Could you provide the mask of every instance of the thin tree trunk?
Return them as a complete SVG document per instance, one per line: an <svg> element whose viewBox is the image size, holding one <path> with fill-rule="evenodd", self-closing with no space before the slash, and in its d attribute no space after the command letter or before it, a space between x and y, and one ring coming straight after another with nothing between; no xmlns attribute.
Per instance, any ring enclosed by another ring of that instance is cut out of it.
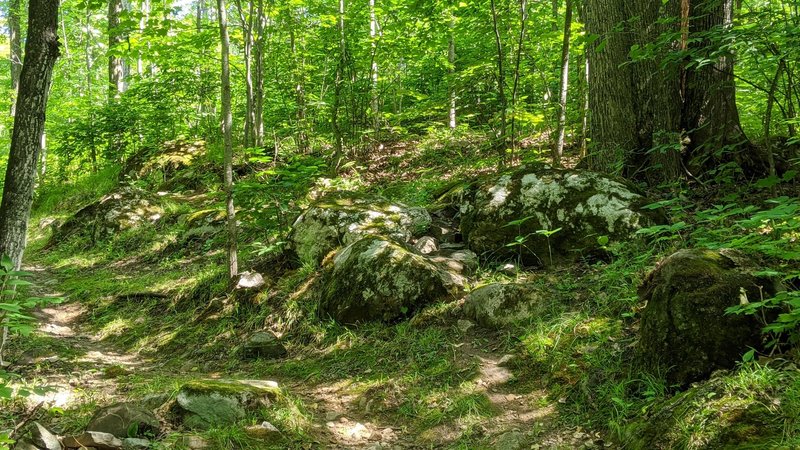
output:
<svg viewBox="0 0 800 450"><path fill-rule="evenodd" d="M763 127L764 140L768 163L769 176L776 177L776 169L771 136L771 128L772 114L775 101L775 96L778 86L779 81L783 74L784 70L784 64L782 59L778 65L776 72L769 89L766 109Z"/></svg>
<svg viewBox="0 0 800 450"><path fill-rule="evenodd" d="M84 37L84 46L86 70L86 97L89 108L89 123L94 123L94 111L92 85L93 69L93 56L91 44L91 11L88 3L85 11L86 21ZM93 129L89 138L90 156L92 167L92 172L95 173L98 171L98 161L94 135Z"/></svg>
<svg viewBox="0 0 800 450"><path fill-rule="evenodd" d="M300 19L296 19L292 13L291 19L290 34L290 44L292 55L294 62L293 76L296 106L297 132L297 142L298 150L305 155L308 149L308 139L306 117L305 84L305 50L303 47L302 54L298 47L295 30L302 30ZM299 13L297 17L303 17Z"/></svg>
<svg viewBox="0 0 800 450"><path fill-rule="evenodd" d="M14 117L16 106L16 99L19 86L21 69L22 69L22 58L20 16L20 0L10 0L9 4L8 19L10 54L10 60L11 92L12 97L10 114Z"/></svg>
<svg viewBox="0 0 800 450"><path fill-rule="evenodd" d="M20 267L26 242L27 228L33 197L37 165L41 147L41 138L44 129L47 103L54 64L59 55L58 30L58 0L29 0L28 30L25 48L25 60L20 75L19 91L2 198L0 205L0 255L6 255L10 257L16 268Z"/></svg>
<svg viewBox="0 0 800 450"><path fill-rule="evenodd" d="M566 0L566 7L562 48L561 63L559 106L558 132L556 147L553 156L553 162L556 167L562 166L562 158L565 141L567 102L569 79L570 46L572 18L572 0Z"/></svg>
<svg viewBox="0 0 800 450"><path fill-rule="evenodd" d="M339 30L340 32L339 59L336 70L334 89L334 95L332 117L332 125L334 137L334 171L338 171L343 155L343 137L340 125L339 111L340 107L342 86L344 79L344 72L346 61L345 14L345 0L339 0Z"/></svg>
<svg viewBox="0 0 800 450"><path fill-rule="evenodd" d="M589 75L590 67L588 55L584 51L583 72L583 104L581 112L581 158L586 158L588 147L588 134L589 130L588 125L590 109L589 108L589 81L590 73Z"/></svg>
<svg viewBox="0 0 800 450"><path fill-rule="evenodd" d="M455 60L456 56L455 52L454 21L455 20L451 19L450 26L450 31L448 43L448 55L449 90L449 126L452 131L457 127L457 120L456 95L454 75L455 73ZM399 110L402 110L402 96Z"/></svg>
<svg viewBox="0 0 800 450"><path fill-rule="evenodd" d="M241 0L235 0L237 11L238 11L244 34L244 55L245 75L246 97L246 117L244 131L244 141L245 147L252 147L255 142L255 134L254 93L252 69L253 27L252 20L253 18L252 1L247 1L250 6L250 12L246 14L241 4Z"/></svg>
<svg viewBox="0 0 800 450"><path fill-rule="evenodd" d="M511 133L510 137L512 144L512 149L516 149L517 138L516 137L516 123L517 107L520 76L520 66L523 50L523 45L525 37L528 14L527 0L520 0L520 29L519 38L516 51L515 60L514 77L512 93L512 104Z"/></svg>
<svg viewBox="0 0 800 450"><path fill-rule="evenodd" d="M255 67L254 118L255 146L261 148L264 144L263 108L264 86L264 76L263 72L264 58L264 44L263 46L265 16L264 15L263 0L258 0L257 7L255 46Z"/></svg>
<svg viewBox="0 0 800 450"><path fill-rule="evenodd" d="M371 80L371 94L370 103L372 118L372 126L376 142L378 138L380 123L379 96L378 83L379 77L377 57L378 24L376 14L375 0L369 0L370 14L370 29L371 51L371 70L370 74Z"/></svg>
<svg viewBox="0 0 800 450"><path fill-rule="evenodd" d="M226 196L226 203L228 238L227 244L229 277L233 278L238 275L237 228L233 195L233 178L232 161L233 157L232 140L232 121L229 53L229 40L227 24L227 13L225 0L217 0L221 47L221 89L222 117L224 148L224 180Z"/></svg>
<svg viewBox="0 0 800 450"><path fill-rule="evenodd" d="M142 16L139 22L139 30L140 34L143 34L146 28L147 22L149 18L150 10L150 0L142 0ZM144 75L144 65L142 51L140 48L137 53L137 73L140 77Z"/></svg>
<svg viewBox="0 0 800 450"><path fill-rule="evenodd" d="M125 90L123 59L113 53L118 50L117 46L124 40L120 28L120 18L123 8L122 0L109 0L108 9L108 46L109 56L108 60L109 100L116 98Z"/></svg>
<svg viewBox="0 0 800 450"><path fill-rule="evenodd" d="M503 64L504 56L500 32L498 24L498 17L495 2L495 0L491 0L491 10L497 56L498 80L498 94L501 111L500 122L500 130L499 137L502 144L502 155L504 159L505 154L507 101L505 93L505 74Z"/></svg>

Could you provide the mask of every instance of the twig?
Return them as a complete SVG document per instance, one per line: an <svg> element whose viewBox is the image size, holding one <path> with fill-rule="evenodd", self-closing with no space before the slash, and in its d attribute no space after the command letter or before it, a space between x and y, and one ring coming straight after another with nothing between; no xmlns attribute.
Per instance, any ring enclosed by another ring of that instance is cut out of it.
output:
<svg viewBox="0 0 800 450"><path fill-rule="evenodd" d="M43 405L45 401L43 401L38 404L25 416L21 422L14 427L9 436L12 439L14 439L15 435L33 418L38 411Z"/></svg>

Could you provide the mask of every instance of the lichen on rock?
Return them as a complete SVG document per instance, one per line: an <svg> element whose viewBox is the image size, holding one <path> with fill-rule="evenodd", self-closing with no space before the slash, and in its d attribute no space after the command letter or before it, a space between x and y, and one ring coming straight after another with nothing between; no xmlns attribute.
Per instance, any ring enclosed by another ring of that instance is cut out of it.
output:
<svg viewBox="0 0 800 450"><path fill-rule="evenodd" d="M424 235L431 223L430 214L423 208L408 207L401 204L394 204L383 198L351 192L340 191L326 195L313 204L295 221L290 239L289 248L297 254L301 262L317 264L329 253L339 247L351 244L364 236L373 235L382 235L401 242L409 242L412 237Z"/></svg>
<svg viewBox="0 0 800 450"><path fill-rule="evenodd" d="M323 273L319 311L321 316L330 317L342 323L352 324L375 320L390 321L409 316L422 307L437 300L451 296L459 292L464 282L462 278L443 269L423 255L416 254L399 242L383 236L368 236L340 250L327 264Z"/></svg>
<svg viewBox="0 0 800 450"><path fill-rule="evenodd" d="M464 304L464 314L482 326L489 328L501 328L512 325L520 324L542 315L556 307L556 304L552 301L554 296L541 286L534 283L493 283L481 287L471 292L466 298Z"/></svg>
<svg viewBox="0 0 800 450"><path fill-rule="evenodd" d="M474 184L466 195L461 207L461 230L470 248L480 255L502 260L519 259L525 265L541 266L573 261L582 256L602 250L597 238L608 237L608 243L626 242L634 238L637 230L662 221L660 214L642 209L648 202L634 187L605 175L586 171L526 167L511 173L500 175Z"/></svg>
<svg viewBox="0 0 800 450"><path fill-rule="evenodd" d="M275 382L262 380L195 380L185 384L181 387L171 408L172 415L184 426L191 429L206 429L217 426L229 425L247 417L248 413L259 406L265 405L281 397L282 391Z"/></svg>

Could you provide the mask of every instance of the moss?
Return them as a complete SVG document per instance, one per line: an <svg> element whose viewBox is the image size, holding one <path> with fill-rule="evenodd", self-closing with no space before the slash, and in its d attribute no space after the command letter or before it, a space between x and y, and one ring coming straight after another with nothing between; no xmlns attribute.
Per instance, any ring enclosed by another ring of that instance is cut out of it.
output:
<svg viewBox="0 0 800 450"><path fill-rule="evenodd" d="M200 395L217 394L226 396L259 395L268 396L273 399L277 398L281 393L281 389L274 383L255 380L194 380L186 383L181 387L181 391L189 395Z"/></svg>

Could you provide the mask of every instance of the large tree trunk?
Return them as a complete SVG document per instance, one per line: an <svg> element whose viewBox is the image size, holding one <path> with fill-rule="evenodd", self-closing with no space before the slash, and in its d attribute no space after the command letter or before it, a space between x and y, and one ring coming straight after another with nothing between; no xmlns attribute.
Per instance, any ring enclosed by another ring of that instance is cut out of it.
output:
<svg viewBox="0 0 800 450"><path fill-rule="evenodd" d="M684 111L684 125L691 139L688 165L691 170L700 172L709 170L726 161L735 161L748 172L766 172L766 164L754 150L750 144L741 127L737 106L733 71L734 67L734 55L726 54L715 56L720 51L720 44L710 37L710 33L728 29L733 25L733 0L705 0L690 2L688 31L691 36L699 39L690 40L689 49L697 53L696 57L704 56L712 58L715 62L687 72Z"/></svg>
<svg viewBox="0 0 800 450"><path fill-rule="evenodd" d="M227 26L227 13L225 0L217 0L221 47L221 91L222 117L224 148L224 180L226 196L226 204L228 235L228 262L229 276L233 278L238 275L237 229L233 196L233 179L232 160L233 156L232 145L232 120L229 52L229 38Z"/></svg>
<svg viewBox="0 0 800 450"><path fill-rule="evenodd" d="M10 70L12 94L11 107L11 115L14 116L16 107L16 98L18 90L22 65L22 58L20 16L20 0L10 0L9 5L8 20L10 55Z"/></svg>
<svg viewBox="0 0 800 450"><path fill-rule="evenodd" d="M54 64L59 55L58 30L58 0L30 0L29 7L28 30L25 48L25 59L21 72L18 98L0 211L0 254L9 256L17 268L20 266L26 241L26 235L36 178L36 168L41 146L41 138L44 129L47 101Z"/></svg>

